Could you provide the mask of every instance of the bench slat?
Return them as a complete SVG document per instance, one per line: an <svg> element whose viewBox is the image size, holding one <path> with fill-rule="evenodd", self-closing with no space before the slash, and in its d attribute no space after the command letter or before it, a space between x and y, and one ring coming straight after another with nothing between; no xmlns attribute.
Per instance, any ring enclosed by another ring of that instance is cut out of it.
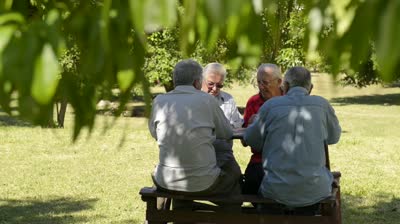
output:
<svg viewBox="0 0 400 224"><path fill-rule="evenodd" d="M229 202L238 203L245 202L258 203L273 204L278 203L271 199L265 198L255 195L239 195L227 197L225 196L200 196L184 195L180 195L162 192L156 190L156 188L150 187L145 187L141 189L140 193L142 196L142 200L147 201L146 198L150 197L160 197L176 199L183 200L193 200L204 201L225 202ZM331 203L335 202L336 198L335 191L334 191L332 196L322 200L320 203Z"/></svg>

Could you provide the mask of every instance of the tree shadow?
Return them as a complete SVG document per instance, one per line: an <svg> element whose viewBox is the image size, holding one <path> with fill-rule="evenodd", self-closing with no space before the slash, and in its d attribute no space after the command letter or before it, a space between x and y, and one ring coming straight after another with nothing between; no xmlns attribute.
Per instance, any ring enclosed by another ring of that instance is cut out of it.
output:
<svg viewBox="0 0 400 224"><path fill-rule="evenodd" d="M377 94L373 95L359 96L348 97L332 98L330 102L339 104L340 105L359 104L372 105L383 105L387 106L394 105L400 105L400 93L396 93L392 94L387 94L381 95Z"/></svg>
<svg viewBox="0 0 400 224"><path fill-rule="evenodd" d="M378 193L377 195L373 195L373 200L377 202L372 205L365 205L364 201L368 200L360 196L349 195L347 194L342 194L342 215L344 223L398 223L398 220L400 220L400 198L395 197L391 194L383 193Z"/></svg>
<svg viewBox="0 0 400 224"><path fill-rule="evenodd" d="M30 123L26 121L23 121L15 117L7 115L1 115L1 112L0 115L0 126L10 126L27 127L32 127L34 126Z"/></svg>
<svg viewBox="0 0 400 224"><path fill-rule="evenodd" d="M45 201L39 200L18 200L0 199L0 223L14 224L19 223L83 223L93 219L95 217L85 217L81 215L77 216L72 215L73 213L85 210L93 209L94 204L99 199L93 199L79 200L72 198L58 198Z"/></svg>
<svg viewBox="0 0 400 224"><path fill-rule="evenodd" d="M32 127L34 126L30 123L26 121L24 121L18 118L19 117L12 116L8 114L0 107L0 126L11 126L28 127ZM17 111L17 109L16 107L12 107L11 110L13 111Z"/></svg>

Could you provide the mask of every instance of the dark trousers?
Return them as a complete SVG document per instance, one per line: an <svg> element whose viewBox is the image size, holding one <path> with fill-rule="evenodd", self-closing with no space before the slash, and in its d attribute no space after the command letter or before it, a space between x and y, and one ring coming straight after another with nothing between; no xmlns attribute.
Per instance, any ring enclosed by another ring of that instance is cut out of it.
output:
<svg viewBox="0 0 400 224"><path fill-rule="evenodd" d="M258 194L258 191L265 173L264 172L262 165L262 163L252 163L250 162L247 166L247 167L244 174L244 181L242 189L242 193L245 194Z"/></svg>

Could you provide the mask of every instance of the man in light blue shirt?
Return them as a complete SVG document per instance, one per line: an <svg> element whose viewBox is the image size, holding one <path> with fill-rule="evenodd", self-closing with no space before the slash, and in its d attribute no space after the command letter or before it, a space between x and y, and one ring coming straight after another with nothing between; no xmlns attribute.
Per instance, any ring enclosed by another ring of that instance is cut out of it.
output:
<svg viewBox="0 0 400 224"><path fill-rule="evenodd" d="M341 128L333 108L326 99L318 96L309 96L312 88L310 71L302 67L293 67L287 71L284 80L284 88L286 95L269 99L260 109L255 121L245 132L244 139L248 145L256 149L261 149L262 153L263 168L265 173L259 192L262 196L273 199L287 207L293 208L310 206L331 195L331 186L333 179L331 172L325 166L324 144L334 144L338 142L341 134Z"/></svg>

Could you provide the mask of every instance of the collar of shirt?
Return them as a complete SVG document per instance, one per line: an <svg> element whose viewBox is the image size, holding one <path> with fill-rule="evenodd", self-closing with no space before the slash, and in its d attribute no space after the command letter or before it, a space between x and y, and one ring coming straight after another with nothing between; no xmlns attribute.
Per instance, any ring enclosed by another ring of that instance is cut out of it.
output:
<svg viewBox="0 0 400 224"><path fill-rule="evenodd" d="M176 86L174 90L170 92L177 93L181 92L188 93L197 93L201 90L198 90L191 85L178 85L180 86Z"/></svg>
<svg viewBox="0 0 400 224"><path fill-rule="evenodd" d="M290 88L288 92L285 94L290 96L301 95L309 95L308 90L303 87L295 86L297 87L294 87Z"/></svg>
<svg viewBox="0 0 400 224"><path fill-rule="evenodd" d="M220 93L216 96L214 97L219 101L225 102L225 99L223 95L222 97L223 93L221 90Z"/></svg>

